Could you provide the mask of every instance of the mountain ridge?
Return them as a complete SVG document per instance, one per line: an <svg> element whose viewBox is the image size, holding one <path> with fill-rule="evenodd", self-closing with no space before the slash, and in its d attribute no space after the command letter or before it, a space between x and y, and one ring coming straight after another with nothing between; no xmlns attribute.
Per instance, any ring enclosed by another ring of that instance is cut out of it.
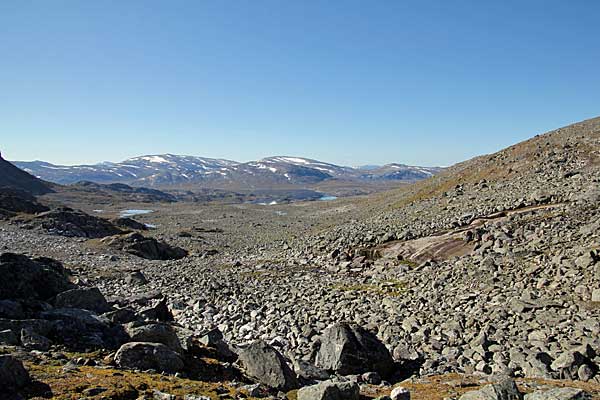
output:
<svg viewBox="0 0 600 400"><path fill-rule="evenodd" d="M82 181L89 181L99 183L122 183L153 187L187 185L199 185L209 187L216 187L234 182L251 187L266 185L293 185L312 184L332 179L365 181L382 180L406 181L410 182L427 178L443 170L438 167L409 166L404 164L394 163L367 170L328 163L308 158L292 156L272 156L249 162L239 162L231 160L165 153L145 155L129 158L121 162L104 162L96 164L65 166L38 160L34 161L15 161L14 164L28 173L45 180L61 184L70 184Z"/></svg>

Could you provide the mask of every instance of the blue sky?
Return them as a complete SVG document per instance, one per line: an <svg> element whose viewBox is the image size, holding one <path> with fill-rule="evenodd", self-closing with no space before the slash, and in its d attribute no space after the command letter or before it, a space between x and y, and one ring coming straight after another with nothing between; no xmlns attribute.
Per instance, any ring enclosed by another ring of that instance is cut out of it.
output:
<svg viewBox="0 0 600 400"><path fill-rule="evenodd" d="M172 152L245 161L271 155L304 156L347 165L394 162L425 165L448 165L480 154L492 152L542 132L600 114L600 2L594 0L552 1L436 1L365 0L148 1L46 1L6 0L0 1L0 148L9 160L39 159L66 164L117 161L135 155Z"/></svg>

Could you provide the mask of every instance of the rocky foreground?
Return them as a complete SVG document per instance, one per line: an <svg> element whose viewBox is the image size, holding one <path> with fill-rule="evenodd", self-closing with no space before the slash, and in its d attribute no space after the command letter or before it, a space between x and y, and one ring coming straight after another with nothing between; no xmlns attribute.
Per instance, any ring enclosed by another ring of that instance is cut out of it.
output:
<svg viewBox="0 0 600 400"><path fill-rule="evenodd" d="M71 208L46 206L31 197L15 202L15 192L2 197L0 239L0 383L8 398L185 399L222 398L356 399L360 398L425 399L600 399L600 230L600 120L590 120L538 137L495 154L461 164L432 179L382 196L320 204L278 206L276 214L258 206L227 206L165 205L156 216L144 217L156 230L132 220L108 220Z"/></svg>

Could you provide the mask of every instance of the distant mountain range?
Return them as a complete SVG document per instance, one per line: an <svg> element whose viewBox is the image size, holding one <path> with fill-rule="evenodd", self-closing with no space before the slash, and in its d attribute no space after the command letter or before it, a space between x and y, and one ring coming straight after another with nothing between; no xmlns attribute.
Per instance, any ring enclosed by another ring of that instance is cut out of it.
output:
<svg viewBox="0 0 600 400"><path fill-rule="evenodd" d="M427 178L441 171L439 167L425 167L396 164L352 168L299 157L277 156L244 163L229 160L167 154L148 155L131 158L119 163L106 162L92 165L78 165L72 166L56 165L41 161L15 161L15 165L41 179L61 184L70 184L82 181L89 181L99 183L124 183L139 186L157 187L197 185L207 187L219 187L235 185L242 187L261 187L275 185L294 185L313 184L332 179L342 180L379 181L389 180L410 182Z"/></svg>

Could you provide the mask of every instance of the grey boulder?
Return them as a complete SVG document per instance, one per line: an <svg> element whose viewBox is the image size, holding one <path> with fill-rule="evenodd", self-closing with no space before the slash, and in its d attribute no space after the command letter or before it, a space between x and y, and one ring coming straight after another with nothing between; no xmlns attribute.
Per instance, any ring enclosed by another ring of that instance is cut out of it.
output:
<svg viewBox="0 0 600 400"><path fill-rule="evenodd" d="M15 346L19 345L19 339L15 333L11 330L3 330L1 331L0 332L0 345L4 345Z"/></svg>
<svg viewBox="0 0 600 400"><path fill-rule="evenodd" d="M373 371L377 372L382 376L388 376L393 372L394 362L387 348L374 334L354 324L341 323L327 327L321 337L321 344L316 356L315 364L322 369L335 372L341 375L360 374Z"/></svg>
<svg viewBox="0 0 600 400"><path fill-rule="evenodd" d="M390 396L392 400L410 400L410 391L407 389L403 387L397 387L392 390L392 391Z"/></svg>
<svg viewBox="0 0 600 400"><path fill-rule="evenodd" d="M115 362L119 367L128 369L149 370L154 370L159 372L174 373L181 371L184 367L184 362L180 355L163 344L157 343L135 342L129 342L120 347L115 356Z"/></svg>
<svg viewBox="0 0 600 400"><path fill-rule="evenodd" d="M28 384L30 380L29 374L23 365L21 361L9 355L0 355L0 387L12 390L20 388Z"/></svg>
<svg viewBox="0 0 600 400"><path fill-rule="evenodd" d="M126 332L129 336L131 341L136 342L142 342L161 343L178 353L182 353L183 349L176 333L170 325L162 323L152 323L140 325L139 323L133 322L126 325L125 328Z"/></svg>
<svg viewBox="0 0 600 400"><path fill-rule="evenodd" d="M245 371L248 376L269 387L274 389L286 391L294 389L298 387L298 382L296 376L286 362L282 355L274 348L262 340L258 340L245 347L238 349L238 361Z"/></svg>
<svg viewBox="0 0 600 400"><path fill-rule="evenodd" d="M591 400L593 397L581 389L571 388L557 388L546 391L537 391L533 393L525 395L525 400Z"/></svg>
<svg viewBox="0 0 600 400"><path fill-rule="evenodd" d="M21 336L20 340L24 348L31 350L46 351L49 350L51 343L49 339L41 335L30 329L21 329Z"/></svg>
<svg viewBox="0 0 600 400"><path fill-rule="evenodd" d="M523 398L522 394L519 391L515 383L512 379L505 379L498 383L488 385L479 390L468 392L462 395L459 400L519 400Z"/></svg>
<svg viewBox="0 0 600 400"><path fill-rule="evenodd" d="M359 400L359 386L354 382L341 382L325 381L318 384L301 388L297 393L297 400Z"/></svg>
<svg viewBox="0 0 600 400"><path fill-rule="evenodd" d="M104 313L110 311L111 308L98 288L92 287L94 288L81 288L69 290L58 294L55 300L55 306L58 308L73 308L84 309L96 312L97 313Z"/></svg>

